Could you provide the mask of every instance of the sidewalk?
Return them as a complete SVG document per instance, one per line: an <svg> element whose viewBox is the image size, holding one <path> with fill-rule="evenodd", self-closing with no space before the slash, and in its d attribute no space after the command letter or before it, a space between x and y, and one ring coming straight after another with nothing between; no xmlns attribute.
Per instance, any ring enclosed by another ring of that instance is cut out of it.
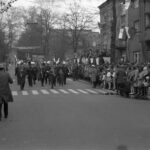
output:
<svg viewBox="0 0 150 150"><path fill-rule="evenodd" d="M116 92L112 90L104 89L98 87L94 89L98 89L99 92L104 95L117 95L117 92ZM90 83L90 82L80 79L76 81L79 81L92 86Z"/></svg>

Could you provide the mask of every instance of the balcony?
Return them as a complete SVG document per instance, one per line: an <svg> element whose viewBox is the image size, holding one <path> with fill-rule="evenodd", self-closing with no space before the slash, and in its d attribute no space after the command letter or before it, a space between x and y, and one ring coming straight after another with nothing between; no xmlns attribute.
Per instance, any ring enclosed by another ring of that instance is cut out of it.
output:
<svg viewBox="0 0 150 150"><path fill-rule="evenodd" d="M116 43L116 47L119 49L126 49L126 41L124 40L117 40Z"/></svg>

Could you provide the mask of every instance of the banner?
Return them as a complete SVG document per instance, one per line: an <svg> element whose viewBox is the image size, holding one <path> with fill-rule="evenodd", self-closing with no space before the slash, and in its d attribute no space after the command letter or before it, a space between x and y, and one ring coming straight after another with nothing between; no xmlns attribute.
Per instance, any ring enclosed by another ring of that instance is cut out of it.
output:
<svg viewBox="0 0 150 150"><path fill-rule="evenodd" d="M131 38L129 32L129 27L125 27L126 34L129 40Z"/></svg>
<svg viewBox="0 0 150 150"><path fill-rule="evenodd" d="M93 63L94 59L92 58L90 58L91 65Z"/></svg>
<svg viewBox="0 0 150 150"><path fill-rule="evenodd" d="M79 65L80 61L80 58L77 58L77 62Z"/></svg>
<svg viewBox="0 0 150 150"><path fill-rule="evenodd" d="M59 64L60 60L60 58L58 58L58 61L57 59L56 64Z"/></svg>
<svg viewBox="0 0 150 150"><path fill-rule="evenodd" d="M99 57L97 57L96 60L96 65L99 65Z"/></svg>
<svg viewBox="0 0 150 150"><path fill-rule="evenodd" d="M110 57L103 57L105 63L110 63Z"/></svg>
<svg viewBox="0 0 150 150"><path fill-rule="evenodd" d="M82 63L84 63L85 65L86 61L84 56L82 59Z"/></svg>
<svg viewBox="0 0 150 150"><path fill-rule="evenodd" d="M124 30L125 29L121 28L119 34L119 38L118 36L119 39L123 39L123 36Z"/></svg>

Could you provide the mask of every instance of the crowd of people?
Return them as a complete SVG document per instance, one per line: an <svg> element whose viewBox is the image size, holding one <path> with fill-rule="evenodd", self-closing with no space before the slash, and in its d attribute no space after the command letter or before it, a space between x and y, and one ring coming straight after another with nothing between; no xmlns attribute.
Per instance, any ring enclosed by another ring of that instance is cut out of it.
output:
<svg viewBox="0 0 150 150"><path fill-rule="evenodd" d="M127 97L131 96L136 98L140 98L144 99L148 97L148 89L150 85L150 64L137 65L129 64L121 64L115 65L105 64L97 66L95 65L77 65L77 64L72 67L73 77L74 79L78 79L79 78L84 79L90 81L94 89L95 88L98 86L101 88L105 89L112 90L116 91L116 93Z"/></svg>
<svg viewBox="0 0 150 150"><path fill-rule="evenodd" d="M66 79L68 76L72 77L74 81L81 79L88 80L91 84L93 88L97 88L95 87L116 91L117 94L127 97L131 96L135 98L145 99L149 99L150 76L150 64L143 64L139 65L129 64L124 64L112 65L108 63L104 63L100 65L88 64L89 65L75 63L65 64L59 63L61 64L53 64L53 65L46 63L25 62L21 62L16 64L15 73L17 79L17 83L20 87L21 90L24 90L25 84L28 79L28 84L31 88L38 82L40 82L42 87L45 85L49 85L52 89L57 85L62 86L66 84ZM4 115L6 119L8 116L8 102L13 102L13 97L10 89L9 84L13 83L13 81L4 65L0 65L0 121L2 116L2 104L4 104Z"/></svg>
<svg viewBox="0 0 150 150"><path fill-rule="evenodd" d="M47 63L43 63L39 64L34 62L30 62L24 63L26 62L20 62L22 63L18 63L15 69L15 74L17 78L17 83L20 87L21 90L24 90L25 85L26 81L26 79L28 80L28 84L31 88L33 86L38 82L40 82L42 87L47 84L51 86L51 88L55 88L53 87L56 86L56 84L60 84L58 85L62 86L66 84L66 79L68 74L68 70L67 66L63 65L64 64L55 65L51 65Z"/></svg>

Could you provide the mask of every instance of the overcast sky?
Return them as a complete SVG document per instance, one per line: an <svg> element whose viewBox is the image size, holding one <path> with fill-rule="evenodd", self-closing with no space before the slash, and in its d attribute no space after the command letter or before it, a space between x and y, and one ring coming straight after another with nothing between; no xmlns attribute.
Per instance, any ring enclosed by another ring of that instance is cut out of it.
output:
<svg viewBox="0 0 150 150"><path fill-rule="evenodd" d="M80 3L88 6L95 7L96 7L101 4L105 1L107 0L78 0L82 2ZM17 0L15 3L15 5L19 6L23 6L27 7L33 5L34 3L33 2L37 0ZM71 3L71 1L73 2L73 0L60 0L55 0L55 3L62 4L63 3L67 3L65 4Z"/></svg>
<svg viewBox="0 0 150 150"><path fill-rule="evenodd" d="M82 6L84 7L89 11L94 14L93 16L93 20L94 19L96 24L100 21L98 6L102 4L102 3L106 1L107 0L77 0L80 1L81 5ZM53 5L54 10L59 13L61 13L67 11L69 6L72 1L73 3L73 0L53 0L55 1ZM35 5L35 1L37 0L18 0L12 5L17 6L23 6L27 8L30 6L34 6ZM49 1L51 0L46 0Z"/></svg>
<svg viewBox="0 0 150 150"><path fill-rule="evenodd" d="M94 12L98 10L98 9L97 7L101 4L107 0L77 0L80 1L81 5L89 9L94 11ZM67 8L70 3L74 1L72 0L53 0L55 1L54 6L55 8L56 6L56 10L58 9L62 9L67 11ZM35 3L33 3L37 0L17 0L14 4L14 6L22 6L27 7L35 5Z"/></svg>

